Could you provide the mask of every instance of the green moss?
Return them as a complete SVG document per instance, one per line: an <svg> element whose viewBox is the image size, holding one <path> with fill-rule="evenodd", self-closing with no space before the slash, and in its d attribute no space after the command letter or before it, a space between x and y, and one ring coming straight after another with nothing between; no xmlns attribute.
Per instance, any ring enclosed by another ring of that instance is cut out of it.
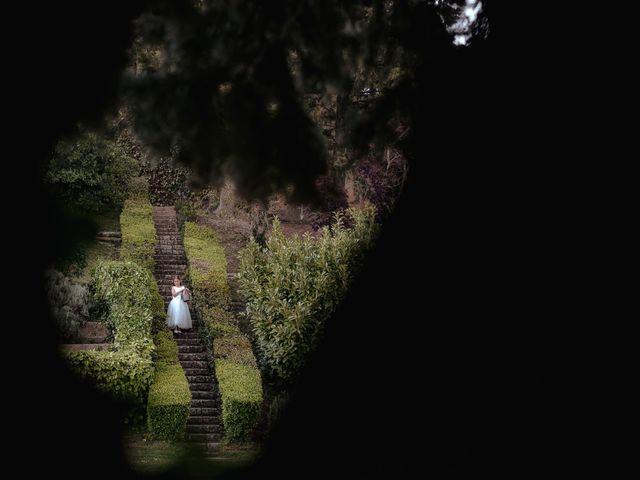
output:
<svg viewBox="0 0 640 480"><path fill-rule="evenodd" d="M262 391L260 374L258 369L237 363L233 361L217 358L215 371L219 384L222 402L223 421L225 428L225 439L230 442L244 442L250 440L250 434L258 422L262 401Z"/></svg>

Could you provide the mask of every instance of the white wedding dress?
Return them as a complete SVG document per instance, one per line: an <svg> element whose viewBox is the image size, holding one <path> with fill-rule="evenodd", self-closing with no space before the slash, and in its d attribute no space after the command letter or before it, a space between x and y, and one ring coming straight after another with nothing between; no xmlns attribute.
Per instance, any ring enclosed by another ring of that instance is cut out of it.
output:
<svg viewBox="0 0 640 480"><path fill-rule="evenodd" d="M188 304L182 300L181 292L186 288L184 287L174 287L172 289L172 295L173 297L168 306L166 324L172 329L178 327L182 329L192 329L192 322Z"/></svg>

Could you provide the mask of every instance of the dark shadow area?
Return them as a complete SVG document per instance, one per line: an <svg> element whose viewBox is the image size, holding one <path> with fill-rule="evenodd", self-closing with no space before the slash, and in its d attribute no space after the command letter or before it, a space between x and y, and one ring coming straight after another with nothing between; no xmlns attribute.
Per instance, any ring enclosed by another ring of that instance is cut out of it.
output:
<svg viewBox="0 0 640 480"><path fill-rule="evenodd" d="M637 348L639 245L636 224L640 186L633 146L637 141L637 54L628 41L633 33L618 14L587 7L586 1L547 6L518 1L488 3L491 35L470 49L454 49L436 17L427 7L414 6L400 39L417 53L413 81L391 101L411 119L411 131L402 146L410 162L410 177L404 193L356 285L329 324L325 341L298 386L280 425L266 443L262 459L252 467L229 473L229 478L423 477L434 473L523 471L604 472L632 468L638 445ZM14 449L8 455L9 464L25 475L37 471L65 477L135 477L124 462L119 408L73 378L59 357L43 289L41 271L81 233L43 193L39 171L58 137L70 131L76 121L97 121L114 101L131 31L129 25L142 6L101 1L29 4L12 11L8 67L11 80L10 155L5 158L5 182L10 188L5 200L5 292L10 306L4 343L10 348L5 414L15 426L5 438ZM160 477L185 478L197 475L180 469ZM288 157L285 168L297 169L296 161Z"/></svg>

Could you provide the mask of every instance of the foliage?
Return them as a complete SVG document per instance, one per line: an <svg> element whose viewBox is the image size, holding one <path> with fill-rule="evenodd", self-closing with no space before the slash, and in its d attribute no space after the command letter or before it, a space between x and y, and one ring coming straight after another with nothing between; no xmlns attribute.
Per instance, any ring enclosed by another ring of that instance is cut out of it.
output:
<svg viewBox="0 0 640 480"><path fill-rule="evenodd" d="M223 248L218 242L214 232L210 227L192 222L186 222L184 228L184 246L186 254L189 259L190 273L193 288L197 289L201 306L215 306L219 308L225 308L229 303L229 290L227 279L226 261Z"/></svg>
<svg viewBox="0 0 640 480"><path fill-rule="evenodd" d="M258 423L262 401L262 390L259 370L229 360L217 359L215 372L218 380L222 402L222 413L225 430L225 440L232 442L240 442L249 440L251 432Z"/></svg>
<svg viewBox="0 0 640 480"><path fill-rule="evenodd" d="M386 146L381 153L373 147L368 154L357 162L354 169L355 173L354 177L358 194L372 203L380 216L390 213L403 187L407 173L407 161L399 151Z"/></svg>
<svg viewBox="0 0 640 480"><path fill-rule="evenodd" d="M229 309L229 291L224 251L210 227L189 222L185 224L184 235L185 250L188 258L192 285L194 293L194 305L202 321L201 331L206 332L207 340L212 347L215 360L215 370L220 386L220 391L223 407L223 418L226 440L235 442L247 440L257 422L262 402L262 389L260 377L249 339L241 333Z"/></svg>
<svg viewBox="0 0 640 480"><path fill-rule="evenodd" d="M239 333L235 334L229 333L213 339L213 350L215 353L215 358L229 360L250 367L257 367L255 358L252 351L250 340L245 336Z"/></svg>
<svg viewBox="0 0 640 480"><path fill-rule="evenodd" d="M167 158L162 158L154 162L146 161L142 161L142 172L149 184L149 192L150 200L153 205L162 205L160 206L174 205L180 202L186 202L190 201L193 195L188 185L189 170L183 166L179 165Z"/></svg>
<svg viewBox="0 0 640 480"><path fill-rule="evenodd" d="M153 207L144 193L144 181L136 181L136 190L132 192L132 196L126 201L120 218L122 239L121 252L121 258L127 260L132 260L150 271L153 271L156 240L155 235L155 228L152 215L153 211Z"/></svg>
<svg viewBox="0 0 640 480"><path fill-rule="evenodd" d="M88 319L89 310L88 307L88 297L86 288L73 282L71 278L54 269L51 269L46 272L46 289L53 318L56 320L62 338L67 340L77 336L78 330L82 323Z"/></svg>
<svg viewBox="0 0 640 480"><path fill-rule="evenodd" d="M156 348L158 358L156 365L154 381L149 391L147 407L147 423L149 432L155 439L177 440L183 438L186 430L186 425L189 414L191 401L191 394L187 380L183 370L179 363L177 345L171 334L166 331L159 331L155 338Z"/></svg>
<svg viewBox="0 0 640 480"><path fill-rule="evenodd" d="M153 376L153 365L150 358L141 356L132 350L114 351L110 352L104 351L88 350L67 353L67 358L73 370L82 377L88 379L99 389L111 395L116 399L130 403L138 411L144 404Z"/></svg>
<svg viewBox="0 0 640 480"><path fill-rule="evenodd" d="M352 228L348 229L344 226L344 217L337 213L335 223L331 228L325 227L320 238L315 239L308 235L290 238L285 237L276 218L266 247L261 247L253 240L241 253L241 273L239 277L241 290L247 300L247 313L252 323L260 351L260 358L267 370L286 380L292 379L320 340L324 322L330 316L344 296L356 271L362 262L364 253L370 248L376 232L375 208L368 206L361 210L350 210Z"/></svg>
<svg viewBox="0 0 640 480"><path fill-rule="evenodd" d="M89 351L71 352L67 354L73 368L82 376L89 378L100 388L110 393L116 398L131 402L135 412L144 406L147 393L153 378L153 369L152 356L154 352L154 346L151 336L151 325L154 312L162 301L153 277L147 270L130 261L102 261L93 269L90 293L96 307L93 311L102 316L114 335L114 352Z"/></svg>
<svg viewBox="0 0 640 480"><path fill-rule="evenodd" d="M163 315L164 304L154 279L149 271L130 261L102 261L93 270L90 291L96 305L101 306L101 312L114 334L114 347L118 350L132 349L144 357L149 356L154 349L151 337L151 323L154 315Z"/></svg>
<svg viewBox="0 0 640 480"><path fill-rule="evenodd" d="M58 196L75 209L86 212L95 212L110 208L120 209L128 194L128 183L132 170L137 170L137 163L116 143L102 135L90 132L83 132L77 138L60 141L56 146L45 176L46 181Z"/></svg>
<svg viewBox="0 0 640 480"><path fill-rule="evenodd" d="M156 361L174 365L179 363L178 351L178 347L171 333L165 329L156 333L154 340L156 348L155 352L157 359Z"/></svg>

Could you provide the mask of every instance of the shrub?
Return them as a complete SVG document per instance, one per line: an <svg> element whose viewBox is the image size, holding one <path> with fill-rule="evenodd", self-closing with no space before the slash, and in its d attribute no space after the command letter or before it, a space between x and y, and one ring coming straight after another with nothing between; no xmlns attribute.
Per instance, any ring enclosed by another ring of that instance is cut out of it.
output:
<svg viewBox="0 0 640 480"><path fill-rule="evenodd" d="M103 351L87 350L67 353L67 358L73 370L83 378L88 379L100 390L108 393L117 400L128 402L134 407L134 411L138 411L144 404L153 376L153 366L150 358L140 356L134 351L127 350L110 352Z"/></svg>
<svg viewBox="0 0 640 480"><path fill-rule="evenodd" d="M214 232L210 227L186 221L184 228L184 245L186 254L189 260L191 282L193 287L197 288L201 306L213 306L224 309L229 303L229 290L227 279L226 260L224 254L224 250L217 240Z"/></svg>
<svg viewBox="0 0 640 480"><path fill-rule="evenodd" d="M151 325L158 298L162 301L150 272L130 261L104 261L97 264L92 273L92 278L89 291L96 306L95 311L102 316L114 335L114 352L89 351L69 352L68 357L73 368L83 377L91 378L99 388L110 393L116 398L132 402L135 411L143 407L153 376L152 355L154 351L154 346L151 336Z"/></svg>
<svg viewBox="0 0 640 480"><path fill-rule="evenodd" d="M46 272L46 289L52 314L57 323L61 335L63 339L67 340L77 336L78 330L82 323L88 319L88 297L86 288L80 285L76 284L68 277L56 270L51 269Z"/></svg>
<svg viewBox="0 0 640 480"><path fill-rule="evenodd" d="M284 237L277 219L274 223L272 233L264 248L253 241L241 252L241 270L239 278L241 290L247 300L247 313L253 326L261 359L265 362L264 368L287 381L294 377L316 346L321 336L324 322L331 314L346 293L355 272L359 266L375 235L375 209L369 206L361 210L350 210L352 228L345 228L342 214L337 214L332 228L324 227L320 238L313 238L309 235L290 238Z"/></svg>
<svg viewBox="0 0 640 480"><path fill-rule="evenodd" d="M256 368L256 361L251 348L251 344L248 338L241 334L235 334L231 333L218 338L214 338L213 343L213 349L216 359L223 359L232 361L247 366Z"/></svg>
<svg viewBox="0 0 640 480"><path fill-rule="evenodd" d="M120 208L128 194L128 184L132 169L137 169L137 163L115 142L103 136L89 132L83 132L77 138L60 141L56 146L45 176L46 181L58 196L75 209L86 212L96 212L106 208Z"/></svg>
<svg viewBox="0 0 640 480"><path fill-rule="evenodd" d="M185 167L177 164L168 158L162 158L154 162L142 161L142 171L149 184L149 195L151 202L155 205L175 205L179 202L190 201L193 195L188 185L189 170Z"/></svg>
<svg viewBox="0 0 640 480"><path fill-rule="evenodd" d="M137 185L138 190L126 201L122 212L120 218L122 240L121 249L121 258L125 260L131 260L153 272L154 264L154 258L156 242L155 233L155 228L152 215L153 211L153 207L144 193L143 187Z"/></svg>
<svg viewBox="0 0 640 480"><path fill-rule="evenodd" d="M158 359L156 365L154 381L149 392L147 407L147 424L149 433L156 439L175 440L183 439L186 429L186 425L189 414L191 401L191 394L187 380L183 370L179 363L177 345L170 333L166 331L160 331L156 336L155 340Z"/></svg>
<svg viewBox="0 0 640 480"><path fill-rule="evenodd" d="M211 227L186 222L184 232L185 249L189 262L190 273L194 296L194 305L202 320L202 330L207 337L215 358L215 371L218 378L223 408L223 419L226 441L238 442L248 440L257 423L262 403L262 388L260 376L249 340L241 333L232 314L228 311L229 301L229 289L227 281L226 261L223 248L219 244Z"/></svg>
<svg viewBox="0 0 640 480"><path fill-rule="evenodd" d="M172 364L174 365L179 364L178 347L171 333L165 329L156 334L154 341L156 348L155 352L157 357L157 362L163 362L166 364Z"/></svg>
<svg viewBox="0 0 640 480"><path fill-rule="evenodd" d="M259 419L262 401L262 395L260 374L258 370L229 360L217 359L215 371L219 384L222 403L222 413L225 430L225 440L232 442L241 442L248 441L252 432L256 426Z"/></svg>
<svg viewBox="0 0 640 480"><path fill-rule="evenodd" d="M96 304L105 306L103 315L106 316L107 323L114 332L114 346L117 350L132 349L142 356L148 356L153 350L153 343L151 337L151 326L154 313L159 313L156 308L163 303L152 275L145 269L130 261L103 261L94 268L90 288L91 294Z"/></svg>

